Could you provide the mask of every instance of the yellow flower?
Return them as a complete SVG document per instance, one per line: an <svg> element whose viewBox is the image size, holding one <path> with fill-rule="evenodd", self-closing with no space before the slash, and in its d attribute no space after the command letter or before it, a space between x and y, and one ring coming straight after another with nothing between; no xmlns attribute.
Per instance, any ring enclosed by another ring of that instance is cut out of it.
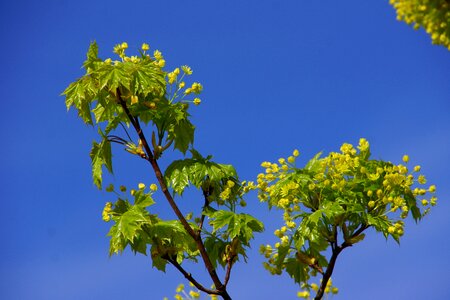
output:
<svg viewBox="0 0 450 300"><path fill-rule="evenodd" d="M424 198L421 202L423 206L424 206L428 205L428 201L425 199Z"/></svg>
<svg viewBox="0 0 450 300"><path fill-rule="evenodd" d="M179 89L181 89L185 86L185 82L180 82L178 86Z"/></svg>
<svg viewBox="0 0 450 300"><path fill-rule="evenodd" d="M317 284L313 283L311 285L311 289L315 291L318 291L319 288Z"/></svg>
<svg viewBox="0 0 450 300"><path fill-rule="evenodd" d="M296 148L293 152L293 156L296 157L300 156L299 155L299 152Z"/></svg>
<svg viewBox="0 0 450 300"><path fill-rule="evenodd" d="M160 59L158 62L158 66L162 68L164 67L166 62L165 61L164 59Z"/></svg>
<svg viewBox="0 0 450 300"><path fill-rule="evenodd" d="M138 103L138 96L134 95L132 95L131 98L131 103L132 105Z"/></svg>
<svg viewBox="0 0 450 300"><path fill-rule="evenodd" d="M414 172L419 172L421 170L421 166L419 165L418 165L414 167Z"/></svg>
<svg viewBox="0 0 450 300"><path fill-rule="evenodd" d="M162 54L159 50L155 50L153 54L154 58L157 60L161 60L163 58Z"/></svg>
<svg viewBox="0 0 450 300"><path fill-rule="evenodd" d="M179 293L183 291L185 286L183 285L185 284L179 284L176 289L176 292Z"/></svg>
<svg viewBox="0 0 450 300"><path fill-rule="evenodd" d="M293 163L295 162L295 157L293 156L289 156L288 158L288 162L292 164Z"/></svg>
<svg viewBox="0 0 450 300"><path fill-rule="evenodd" d="M230 189L231 188L235 186L235 183L233 181L229 180L227 181L227 185Z"/></svg>
<svg viewBox="0 0 450 300"><path fill-rule="evenodd" d="M112 210L112 204L111 202L107 202L102 212L102 217L103 221L107 222L111 220L111 216L110 213Z"/></svg>
<svg viewBox="0 0 450 300"><path fill-rule="evenodd" d="M180 71L179 67L178 69L177 67L173 72L174 74L179 75Z"/></svg>
<svg viewBox="0 0 450 300"><path fill-rule="evenodd" d="M337 287L333 287L331 290L332 294L337 294L338 292L338 288Z"/></svg>
<svg viewBox="0 0 450 300"><path fill-rule="evenodd" d="M146 187L144 183L139 183L138 186L139 189L145 189L145 187Z"/></svg>
<svg viewBox="0 0 450 300"><path fill-rule="evenodd" d="M177 300L183 300L183 297L181 295L177 294L173 297Z"/></svg>
<svg viewBox="0 0 450 300"><path fill-rule="evenodd" d="M425 184L426 183L426 179L424 175L420 175L418 178L419 185L420 184Z"/></svg>
<svg viewBox="0 0 450 300"><path fill-rule="evenodd" d="M297 293L297 297L302 298L303 298L307 299L310 295L311 294L307 291L300 291Z"/></svg>
<svg viewBox="0 0 450 300"><path fill-rule="evenodd" d="M192 70L189 66L185 65L184 64L181 68L183 72L187 75L191 75L193 71Z"/></svg>
<svg viewBox="0 0 450 300"><path fill-rule="evenodd" d="M156 184L151 184L150 186L150 190L153 191L157 191L158 188Z"/></svg>
<svg viewBox="0 0 450 300"><path fill-rule="evenodd" d="M128 47L128 46L127 42L123 42L121 45L122 50L123 49L127 49Z"/></svg>
<svg viewBox="0 0 450 300"><path fill-rule="evenodd" d="M149 45L147 43L143 43L141 47L142 50L145 51L146 51L150 49Z"/></svg>
<svg viewBox="0 0 450 300"><path fill-rule="evenodd" d="M402 160L406 163L410 162L409 161L409 156L408 155L404 155L402 158Z"/></svg>
<svg viewBox="0 0 450 300"><path fill-rule="evenodd" d="M363 152L364 151L368 150L369 148L369 142L364 138L360 138L359 143L358 149Z"/></svg>
<svg viewBox="0 0 450 300"><path fill-rule="evenodd" d="M191 87L191 92L193 92L197 94L199 94L203 89L203 87L200 83L194 82Z"/></svg>
<svg viewBox="0 0 450 300"><path fill-rule="evenodd" d="M106 64L111 64L112 61L111 58L109 58L104 61Z"/></svg>
<svg viewBox="0 0 450 300"><path fill-rule="evenodd" d="M431 185L429 188L429 192L434 193L436 190L436 186L435 185Z"/></svg>
<svg viewBox="0 0 450 300"><path fill-rule="evenodd" d="M189 293L189 294L192 298L196 298L196 299L200 297L200 294L197 292L191 290Z"/></svg>
<svg viewBox="0 0 450 300"><path fill-rule="evenodd" d="M194 105L199 105L201 102L200 98L195 98L193 101Z"/></svg>

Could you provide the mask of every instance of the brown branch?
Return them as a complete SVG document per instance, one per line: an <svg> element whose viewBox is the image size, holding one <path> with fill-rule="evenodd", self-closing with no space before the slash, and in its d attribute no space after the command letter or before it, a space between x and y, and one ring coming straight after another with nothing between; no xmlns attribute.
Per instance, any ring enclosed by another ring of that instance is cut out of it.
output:
<svg viewBox="0 0 450 300"><path fill-rule="evenodd" d="M225 287L220 280L206 250L200 235L196 233L192 227L191 227L178 207L169 191L160 168L152 152L145 136L140 126L138 119L132 115L127 106L125 101L123 100L119 89L116 89L116 95L117 99L138 135L147 154L147 159L150 163L163 193L176 215L187 232L193 238L197 245L198 250L199 250L203 261L214 284L220 295L226 300L231 298L228 294Z"/></svg>
<svg viewBox="0 0 450 300"><path fill-rule="evenodd" d="M314 299L317 300L321 300L322 298L328 282L333 272L337 258L341 251L353 244L344 241L340 247L337 241L337 230L336 225L333 228L335 236L336 241L331 243L332 251L332 255L326 270L323 274L322 281L319 289ZM368 228L371 226L364 224L357 230L352 234L351 238L355 237L359 235Z"/></svg>
<svg viewBox="0 0 450 300"><path fill-rule="evenodd" d="M231 270L233 266L233 262L236 256L236 255L231 256L233 257L228 258L227 263L227 268L225 277L224 281L224 285L227 286L231 273Z"/></svg>
<svg viewBox="0 0 450 300"><path fill-rule="evenodd" d="M221 293L218 291L205 288L205 287L193 278L192 274L187 272L176 260L171 258L167 256L163 257L162 257L172 264L175 268L179 270L189 282L190 282L198 289L208 294L213 294L218 295Z"/></svg>

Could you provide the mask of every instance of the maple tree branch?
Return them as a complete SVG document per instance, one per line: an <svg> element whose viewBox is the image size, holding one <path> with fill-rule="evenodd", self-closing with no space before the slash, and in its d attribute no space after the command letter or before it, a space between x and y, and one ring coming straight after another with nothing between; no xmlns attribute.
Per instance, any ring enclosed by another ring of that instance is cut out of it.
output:
<svg viewBox="0 0 450 300"><path fill-rule="evenodd" d="M169 262L178 270L183 274L186 279L190 282L198 289L208 294L213 294L218 295L221 293L218 291L205 288L205 287L193 278L192 274L186 271L176 260L177 259L173 259L168 256L161 257L165 259Z"/></svg>
<svg viewBox="0 0 450 300"><path fill-rule="evenodd" d="M117 89L116 94L117 99L138 135L147 154L147 159L150 163L163 193L176 215L185 229L195 242L209 274L215 286L219 293L217 293L225 299L231 299L226 290L226 286L222 284L210 259L200 235L196 233L192 227L191 227L178 207L169 191L164 179L162 172L156 160L144 134L140 126L138 118L132 115L122 97L119 89Z"/></svg>

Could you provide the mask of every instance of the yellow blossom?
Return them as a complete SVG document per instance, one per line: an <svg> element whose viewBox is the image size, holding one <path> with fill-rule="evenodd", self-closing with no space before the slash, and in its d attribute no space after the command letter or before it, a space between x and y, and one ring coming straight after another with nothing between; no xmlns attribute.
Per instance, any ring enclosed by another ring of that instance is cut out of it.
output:
<svg viewBox="0 0 450 300"><path fill-rule="evenodd" d="M145 51L146 51L150 49L149 45L147 43L143 43L141 47L142 50Z"/></svg>
<svg viewBox="0 0 450 300"><path fill-rule="evenodd" d="M200 98L195 98L193 101L194 105L198 105L196 106L200 105L201 101Z"/></svg>
<svg viewBox="0 0 450 300"><path fill-rule="evenodd" d="M300 291L297 293L297 297L301 298L305 298L305 299L309 298L310 294L308 291Z"/></svg>
<svg viewBox="0 0 450 300"><path fill-rule="evenodd" d="M160 59L158 62L158 66L162 68L164 67L166 62L165 61L164 59Z"/></svg>
<svg viewBox="0 0 450 300"><path fill-rule="evenodd" d="M429 188L429 192L434 193L436 190L436 186L435 185L431 185Z"/></svg>
<svg viewBox="0 0 450 300"><path fill-rule="evenodd" d="M123 42L121 45L122 50L123 49L127 49L128 47L128 46L127 42Z"/></svg>
<svg viewBox="0 0 450 300"><path fill-rule="evenodd" d="M157 191L158 188L156 184L151 184L149 188L150 188L151 191Z"/></svg>
<svg viewBox="0 0 450 300"><path fill-rule="evenodd" d="M140 183L139 182L138 187L140 190L145 189L145 187L146 187L144 183Z"/></svg>
<svg viewBox="0 0 450 300"><path fill-rule="evenodd" d="M132 95L131 98L131 103L132 105L138 103L138 96L134 95Z"/></svg>
<svg viewBox="0 0 450 300"><path fill-rule="evenodd" d="M159 50L155 50L153 54L154 58L157 60L161 60L163 58L162 54Z"/></svg>
<svg viewBox="0 0 450 300"><path fill-rule="evenodd" d="M200 294L198 292L194 291L191 290L189 293L189 294L191 297L196 299L200 297Z"/></svg>
<svg viewBox="0 0 450 300"><path fill-rule="evenodd" d="M296 157L300 156L299 155L299 152L296 148L293 152L293 156Z"/></svg>
<svg viewBox="0 0 450 300"><path fill-rule="evenodd" d="M426 183L426 179L424 175L420 175L418 178L418 182L421 184L425 184Z"/></svg>
<svg viewBox="0 0 450 300"><path fill-rule="evenodd" d="M408 163L409 161L409 156L408 155L404 155L402 158L403 162Z"/></svg>
<svg viewBox="0 0 450 300"><path fill-rule="evenodd" d="M184 64L181 68L183 72L187 75L191 75L193 71L192 70L189 66L185 65Z"/></svg>
<svg viewBox="0 0 450 300"><path fill-rule="evenodd" d="M179 293L183 291L185 287L184 284L179 284L176 289L176 292Z"/></svg>

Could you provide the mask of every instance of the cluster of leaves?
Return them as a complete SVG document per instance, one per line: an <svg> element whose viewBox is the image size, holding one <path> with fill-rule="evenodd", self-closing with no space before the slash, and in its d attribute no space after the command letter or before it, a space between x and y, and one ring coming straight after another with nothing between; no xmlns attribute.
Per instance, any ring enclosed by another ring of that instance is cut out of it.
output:
<svg viewBox="0 0 450 300"><path fill-rule="evenodd" d="M126 188L122 185L120 189L121 194L114 190L113 186L108 187L106 191L113 192L119 196L115 203L107 202L103 211L103 221L114 221L108 234L110 237L110 255L115 254L122 253L128 245L134 253L140 253L145 255L148 253L147 246L150 246L150 251L154 266L158 269L164 271L167 263L167 258L173 259L180 263L186 258L194 259L198 254L198 250L194 242L179 222L174 220L164 221L159 218L156 214L150 214L146 209L155 203L152 196L156 189L155 185L151 185L147 193L145 185L140 183L137 190L133 189L129 191L133 199L133 204L126 197Z"/></svg>
<svg viewBox="0 0 450 300"><path fill-rule="evenodd" d="M113 50L121 59L113 61L109 58L103 60L98 57L98 46L94 41L90 46L87 54L87 58L83 65L86 71L85 75L69 85L63 93L66 97L66 105L68 110L73 106L86 124L99 124L99 132L102 139L101 143L94 142L91 152L94 182L100 189L102 184L102 167L105 166L112 173L111 150L109 142L118 142L127 146L131 153L142 155L144 150L139 151L137 144L130 140L120 138L109 134L121 124L131 125L129 115L147 124L151 123L155 129L152 141L155 147L155 156L159 157L162 151L167 149L174 141L174 148L185 153L194 140L194 125L190 122L188 113L189 103L199 103L198 98L188 101L189 95L201 93L202 88L201 84L194 82L190 88L182 89L185 85L184 76L192 75L192 70L187 66L182 66L183 74L178 81L169 80L169 73L164 71L165 61L160 51L155 50L152 56L147 54L148 44L143 44L140 56L126 56L125 51L128 47L127 43L117 44ZM166 93L167 89L172 90L174 85L178 86L170 96ZM179 74L178 68L173 71Z"/></svg>
<svg viewBox="0 0 450 300"><path fill-rule="evenodd" d="M243 199L244 189L238 179L236 171L232 165L219 164L211 161L212 157L202 157L196 150L191 150L192 158L173 161L166 169L164 177L168 185L177 194L181 196L190 185L202 190L205 202L203 207L202 214L197 220L197 225L202 229L206 236L204 245L215 268L218 264L224 267L228 263L233 262L237 259L239 254L246 258L245 249L250 246L249 242L253 237L255 232L262 232L264 227L262 223L250 215L243 213L236 213L237 205L245 206ZM204 217L209 217L209 224L203 224ZM218 209L212 208L214 203ZM213 226L208 228L204 225Z"/></svg>
<svg viewBox="0 0 450 300"><path fill-rule="evenodd" d="M450 50L450 2L446 0L390 0L390 4L396 9L397 15L397 19L400 21L404 21L408 24L413 25L414 29L424 28L431 37L433 44L437 44L445 46Z"/></svg>
<svg viewBox="0 0 450 300"><path fill-rule="evenodd" d="M320 152L302 168L297 167L295 161L299 154L297 150L288 159L280 158L278 163L263 162L265 173L258 174L258 196L261 202L267 202L270 208L275 207L284 211L284 225L274 233L281 240L274 245L262 246L260 250L268 260L264 266L273 274L280 274L285 270L296 282L306 284L311 276L315 276L319 273L325 275L324 269L331 263L325 256L325 251L331 248L334 255L338 255L341 250L363 240L365 230L371 226L386 236L391 236L398 242L404 231L404 220L410 213L415 221L420 220L436 202L435 196L425 199L426 194L433 194L437 188L433 185L426 188L412 187L416 184L423 186L426 182L425 176L416 174L420 171L420 166L416 166L410 171L406 165L370 159L370 149L367 140L361 139L357 150L350 144L343 144L339 153L333 152L322 159ZM403 161L408 163L409 157L405 155ZM342 238L342 243L337 242Z"/></svg>

